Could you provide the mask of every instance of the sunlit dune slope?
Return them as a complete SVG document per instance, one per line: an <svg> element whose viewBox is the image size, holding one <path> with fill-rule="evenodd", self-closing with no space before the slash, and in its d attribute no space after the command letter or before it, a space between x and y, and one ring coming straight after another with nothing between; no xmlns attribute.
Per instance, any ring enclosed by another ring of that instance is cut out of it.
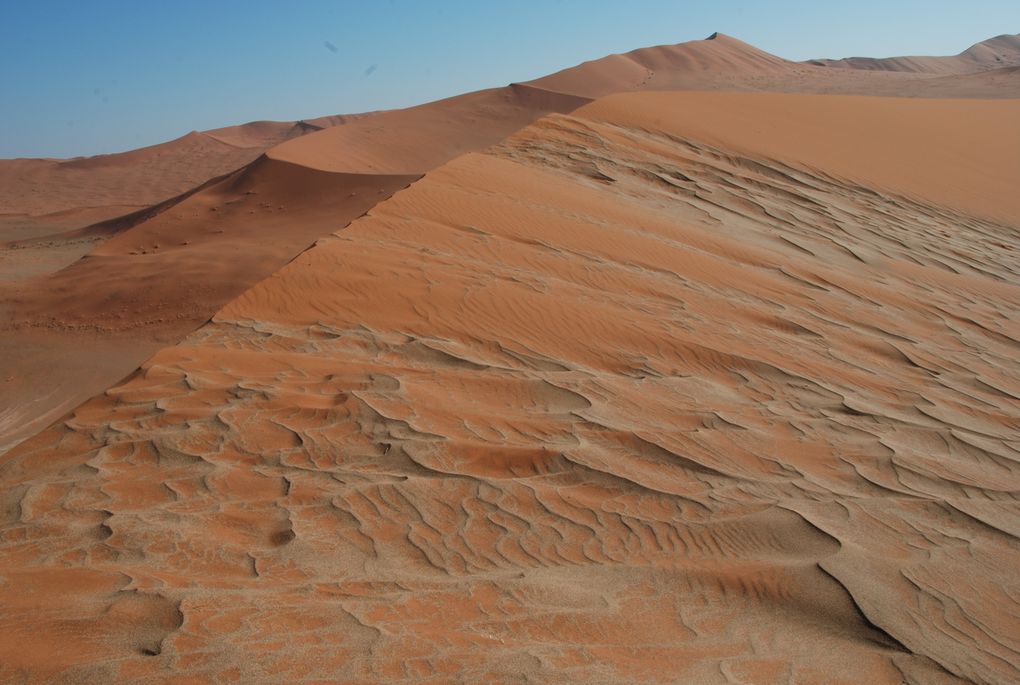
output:
<svg viewBox="0 0 1020 685"><path fill-rule="evenodd" d="M813 64L788 61L718 32L707 39L641 49L595 60L525 83L471 93L411 108L373 114L345 126L335 127L276 146L269 154L274 158L321 169L358 173L422 173L457 156L495 142L544 114L571 112L587 100L611 94L645 90L674 91L680 89L862 94L891 96L962 97L1020 97L1020 82L1006 76L985 79L932 73L896 73L892 70L830 69ZM958 74L970 74L962 67Z"/></svg>
<svg viewBox="0 0 1020 685"><path fill-rule="evenodd" d="M707 78L720 87L731 77L787 75L797 70L810 71L802 66L762 51L735 38L716 33L707 39L640 49L591 61L530 82L534 86L589 97L600 97L608 94L635 90L689 86Z"/></svg>
<svg viewBox="0 0 1020 685"><path fill-rule="evenodd" d="M464 155L433 171L232 301L181 344L162 349L135 374L3 458L0 677L158 682L166 678L252 682L903 683L1012 683L1020 677L1017 566L1020 409L1017 224L998 188L1020 184L1018 169L996 163L1015 102L972 102L968 119L942 115L949 104L860 99L638 93L595 102L573 114L546 116L485 153ZM829 146L804 124L802 141L784 135L819 112L848 109L856 114ZM917 122L937 122L939 151L888 144ZM978 188L961 168L984 175L991 214L971 215ZM886 165L917 172L908 181L886 173ZM736 105L758 131L723 113ZM790 123L761 124L781 109Z"/></svg>
<svg viewBox="0 0 1020 685"><path fill-rule="evenodd" d="M1020 193L1015 192L1020 167L1020 99L992 103L950 99L872 98L777 94L713 93L663 93L649 93L639 98L629 95L613 95L585 108L584 117L721 144L738 151L797 164L866 185L949 207L966 213L1020 225Z"/></svg>
<svg viewBox="0 0 1020 685"><path fill-rule="evenodd" d="M360 173L420 174L464 153L480 149L497 142L511 133L551 112L569 112L588 102L587 98L552 92L530 86L514 84L506 87L475 92L415 107L378 113L348 125L319 132L305 140L297 139L273 148L269 154L271 158L323 170Z"/></svg>

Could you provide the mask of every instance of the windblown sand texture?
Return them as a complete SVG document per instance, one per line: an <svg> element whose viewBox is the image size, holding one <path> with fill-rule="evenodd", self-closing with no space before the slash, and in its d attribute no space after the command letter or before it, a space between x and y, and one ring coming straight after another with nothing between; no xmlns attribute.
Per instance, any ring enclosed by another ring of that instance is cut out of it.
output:
<svg viewBox="0 0 1020 685"><path fill-rule="evenodd" d="M83 260L15 281L8 301L22 402L11 406L10 448L0 465L0 682L183 683L1013 683L1020 680L1020 374L1020 91L986 97L964 91L1017 80L973 80L996 69L916 74L788 63L723 35L708 40L614 56L536 81L358 119L285 142L242 169L174 202L113 224ZM109 366L57 396L92 397L73 409L46 399L46 365L71 338ZM32 335L58 352L27 352ZM897 81L919 89L880 98ZM714 76L739 88L705 88Z"/></svg>

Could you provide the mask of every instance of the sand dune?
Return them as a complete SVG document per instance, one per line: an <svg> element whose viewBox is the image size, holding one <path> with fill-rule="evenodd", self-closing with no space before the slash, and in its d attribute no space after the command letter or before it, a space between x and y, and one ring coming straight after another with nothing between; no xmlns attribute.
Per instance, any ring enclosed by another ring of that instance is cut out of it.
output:
<svg viewBox="0 0 1020 685"><path fill-rule="evenodd" d="M283 145L277 154L289 161L313 160L321 168L357 172L419 173L450 158L437 148L478 149L501 131L504 135L535 119L536 114L570 111L580 105L577 99L643 89L779 90L789 92L842 92L852 94L909 95L952 97L1020 97L1020 90L1012 80L1001 79L982 88L975 79L965 79L959 89L951 78L931 84L931 76L965 75L988 70L1020 66L1020 36L1003 35L976 45L954 57L824 60L797 64L762 51L732 37L717 33L705 40L642 49L589 62L524 84L461 96L377 118L377 114L328 116L296 122L258 122L187 134L177 140L129 152L66 160L27 159L0 160L0 215L45 215L77 208L113 206L148 206L189 190L208 179L240 168L270 147L311 132L360 121L359 127L329 132L310 142ZM397 170L374 146L394 147L393 134L403 144L412 143L413 162ZM354 155L355 160L342 169L335 169L335 155L313 150L320 145ZM452 141L441 125L444 114L469 142ZM443 140L428 151L418 151L418 145L437 133ZM423 126L422 142L406 126Z"/></svg>
<svg viewBox="0 0 1020 685"><path fill-rule="evenodd" d="M990 80L967 78L975 72L1020 64L1019 37L1005 36L979 44L957 57L935 58L894 58L888 67L857 66L855 61L838 62L823 60L798 63L779 58L729 36L717 33L704 40L637 50L596 60L529 82L542 88L591 97L638 90L709 90L786 92L891 96L896 97L968 97L993 98L1020 97L1020 84L1011 78ZM907 69L894 68L897 60L932 60L931 65L947 64L953 66Z"/></svg>
<svg viewBox="0 0 1020 685"><path fill-rule="evenodd" d="M622 55L613 55L522 84L468 94L412 108L374 114L346 126L333 128L279 145L268 154L274 158L325 170L355 173L422 173L466 152L482 149L545 114L571 112L588 100L610 94L643 90L728 90L859 94L897 96L978 97L1020 97L1020 84L1010 77L989 80L944 78L937 80L925 75L830 69L784 60L722 33L703 40L636 50Z"/></svg>
<svg viewBox="0 0 1020 685"><path fill-rule="evenodd" d="M325 118L308 122L255 122L203 132L194 131L173 141L122 153L67 159L24 159L0 160L0 281L22 280L31 276L55 272L87 254L103 239L165 209L217 177L237 171L258 158L266 149L291 138L358 118L354 116Z"/></svg>
<svg viewBox="0 0 1020 685"><path fill-rule="evenodd" d="M515 84L507 87L475 92L407 109L382 112L345 126L322 131L308 137L276 146L268 153L271 158L322 170L356 173L421 174L467 152L481 149L497 142L518 129L551 112L569 112L588 102L588 98L553 92L532 86Z"/></svg>
<svg viewBox="0 0 1020 685"><path fill-rule="evenodd" d="M1017 301L1016 223L970 215L961 165L1018 182L989 128L1011 125L1015 102L970 102L972 120L951 116L954 102L803 96L636 93L600 100L569 115L546 116L483 154L467 154L443 165L229 303L181 344L162 349L135 375L9 453L1 466L7 501L4 596L17 597L1 626L4 675L158 682L168 673L193 680L419 682L957 683L1017 680L1015 490L1020 391L1015 371ZM73 624L59 651L18 649L19 635L51 633ZM837 110L855 123L840 127L839 145L819 146L825 128L802 123ZM942 148L928 155L902 133L920 118L935 128ZM912 162L927 168L902 186L884 168ZM786 140L784 126L803 130L803 141ZM753 136L743 115L768 126ZM945 178L961 190L942 201Z"/></svg>
<svg viewBox="0 0 1020 685"><path fill-rule="evenodd" d="M1005 67L960 75L951 75L927 79L911 84L910 89L911 96L935 98L942 97L965 98L1005 98L1014 99L1020 96L1020 67ZM882 94L895 96L894 91Z"/></svg>
<svg viewBox="0 0 1020 685"><path fill-rule="evenodd" d="M111 206L147 206L187 191L213 177L237 170L255 159L267 148L300 133L303 129L298 124L266 122L204 133L194 131L173 141L122 153L64 160L34 159L0 160L0 214L44 215L76 208Z"/></svg>
<svg viewBox="0 0 1020 685"><path fill-rule="evenodd" d="M785 75L798 68L796 64L767 53L734 38L717 33L704 40L640 49L621 55L614 55L580 65L529 83L543 88L589 97L600 97L608 94L641 89L689 87L697 83L707 81L717 87L724 86L728 77L746 78L757 75Z"/></svg>
<svg viewBox="0 0 1020 685"><path fill-rule="evenodd" d="M933 74L965 74L994 69L1020 66L1020 34L1014 35L1001 35L974 45L958 55L945 57L903 57L879 58L855 57L835 60L831 59L810 60L810 64L828 67L859 70L906 72Z"/></svg>
<svg viewBox="0 0 1020 685"><path fill-rule="evenodd" d="M74 233L73 243L91 248L85 256L53 272L26 273L26 278L0 283L0 298L5 310L0 373L7 381L0 389L0 449L18 441L128 373L161 346L174 342L206 321L223 304L280 267L332 229L342 227L417 176L340 174L317 171L262 157L249 166L173 203L113 223L99 242L90 241L105 225ZM106 352L101 340L109 340L113 355ZM21 243L21 253L34 245Z"/></svg>
<svg viewBox="0 0 1020 685"><path fill-rule="evenodd" d="M1001 97L1017 84L1009 67L962 74L891 72L790 63L720 34L710 39L609 57L542 79L402 110L299 125L258 124L191 135L173 150L260 149L278 136L296 135L237 169L227 169L124 216L78 205L48 218L61 228L49 237L11 218L0 268L0 484L0 682L161 682L1012 683L1020 679L1018 476L1020 306L1019 101ZM146 168L164 192L173 186L175 163L147 167L152 149L121 159L81 160L75 173L99 175Z"/></svg>
<svg viewBox="0 0 1020 685"><path fill-rule="evenodd" d="M85 255L102 239L134 224L199 189L211 180L236 171L253 162L268 149L286 140L329 127L345 124L367 115L346 115L295 122L262 121L201 132L194 131L176 140L127 152L69 159L22 159L0 160L0 263L4 268L0 280L10 280L32 274L53 272Z"/></svg>
<svg viewBox="0 0 1020 685"><path fill-rule="evenodd" d="M246 167L160 203L83 227L53 233L50 214L14 234L20 239L0 244L0 262L10 276L0 280L0 311L5 312L0 343L0 376L7 379L0 390L0 450L11 446L132 371L159 347L178 340L208 319L224 303L280 267L320 237L329 234L430 169L464 152L482 149L549 112L566 112L585 104L587 99L519 85L470 94L410 109L347 118L329 117L311 124L333 127L307 135L311 142L303 146L298 138L277 146ZM284 129L276 125L249 125L190 136L192 143L260 142ZM111 159L93 158L79 161L101 176L110 168L139 176L136 164L155 153L149 149ZM100 340L108 337L116 354L107 355ZM188 160L188 146L168 144ZM146 172L159 177L165 169L150 166ZM261 148L236 148L246 155Z"/></svg>
<svg viewBox="0 0 1020 685"><path fill-rule="evenodd" d="M1009 224L1020 224L1020 195L1013 192L1020 164L1020 100L997 101L927 100L900 98L859 98L836 96L724 93L651 93L637 99L630 95L609 96L584 109L585 116L725 145L732 150L824 170L843 179Z"/></svg>

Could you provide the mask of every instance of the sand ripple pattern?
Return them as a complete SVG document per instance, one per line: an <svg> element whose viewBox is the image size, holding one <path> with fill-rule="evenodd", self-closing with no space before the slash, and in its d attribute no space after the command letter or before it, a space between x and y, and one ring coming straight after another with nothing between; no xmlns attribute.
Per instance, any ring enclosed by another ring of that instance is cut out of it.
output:
<svg viewBox="0 0 1020 685"><path fill-rule="evenodd" d="M45 646L0 655L0 680L177 682L1004 683L1020 680L1020 506L1020 406L1017 230L808 170L662 134L556 114L483 154L469 154L431 173L240 297L180 345L162 350L132 377L4 457L0 528L5 598L0 631L52 636Z"/></svg>

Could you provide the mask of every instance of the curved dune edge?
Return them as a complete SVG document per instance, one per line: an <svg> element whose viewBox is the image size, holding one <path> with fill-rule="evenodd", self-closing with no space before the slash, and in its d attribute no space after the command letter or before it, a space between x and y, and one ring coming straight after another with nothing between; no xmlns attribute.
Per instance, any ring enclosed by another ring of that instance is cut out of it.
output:
<svg viewBox="0 0 1020 685"><path fill-rule="evenodd" d="M1011 370L1018 345L1016 226L968 215L958 198L933 202L918 185L909 198L855 155L886 129L851 128L845 156L779 160L748 150L739 125L711 141L626 116L657 109L657 94L640 94L541 119L484 154L467 154L433 171L238 297L183 343L159 351L136 375L9 453L2 461L5 621L0 627L0 674L157 682L167 675L262 682L341 679L368 682L491 681L769 683L773 682L1006 683L1018 679L1016 474L1020 386ZM872 97L849 101L863 122L893 129L914 112ZM22 647L24 634L49 634L76 625L58 646ZM986 159L988 137L958 148L963 161ZM684 107L715 106L715 96L682 94ZM1011 102L973 103L975 116L1016 106ZM788 97L790 116L818 103ZM745 112L772 102L746 95ZM961 121L942 134L969 138Z"/></svg>
<svg viewBox="0 0 1020 685"><path fill-rule="evenodd" d="M355 173L422 174L462 154L483 149L547 114L554 112L567 113L589 102L589 98L555 92L524 84L513 85L465 94L410 108L381 112L341 127L336 127L278 145L267 153L271 158L325 171Z"/></svg>

